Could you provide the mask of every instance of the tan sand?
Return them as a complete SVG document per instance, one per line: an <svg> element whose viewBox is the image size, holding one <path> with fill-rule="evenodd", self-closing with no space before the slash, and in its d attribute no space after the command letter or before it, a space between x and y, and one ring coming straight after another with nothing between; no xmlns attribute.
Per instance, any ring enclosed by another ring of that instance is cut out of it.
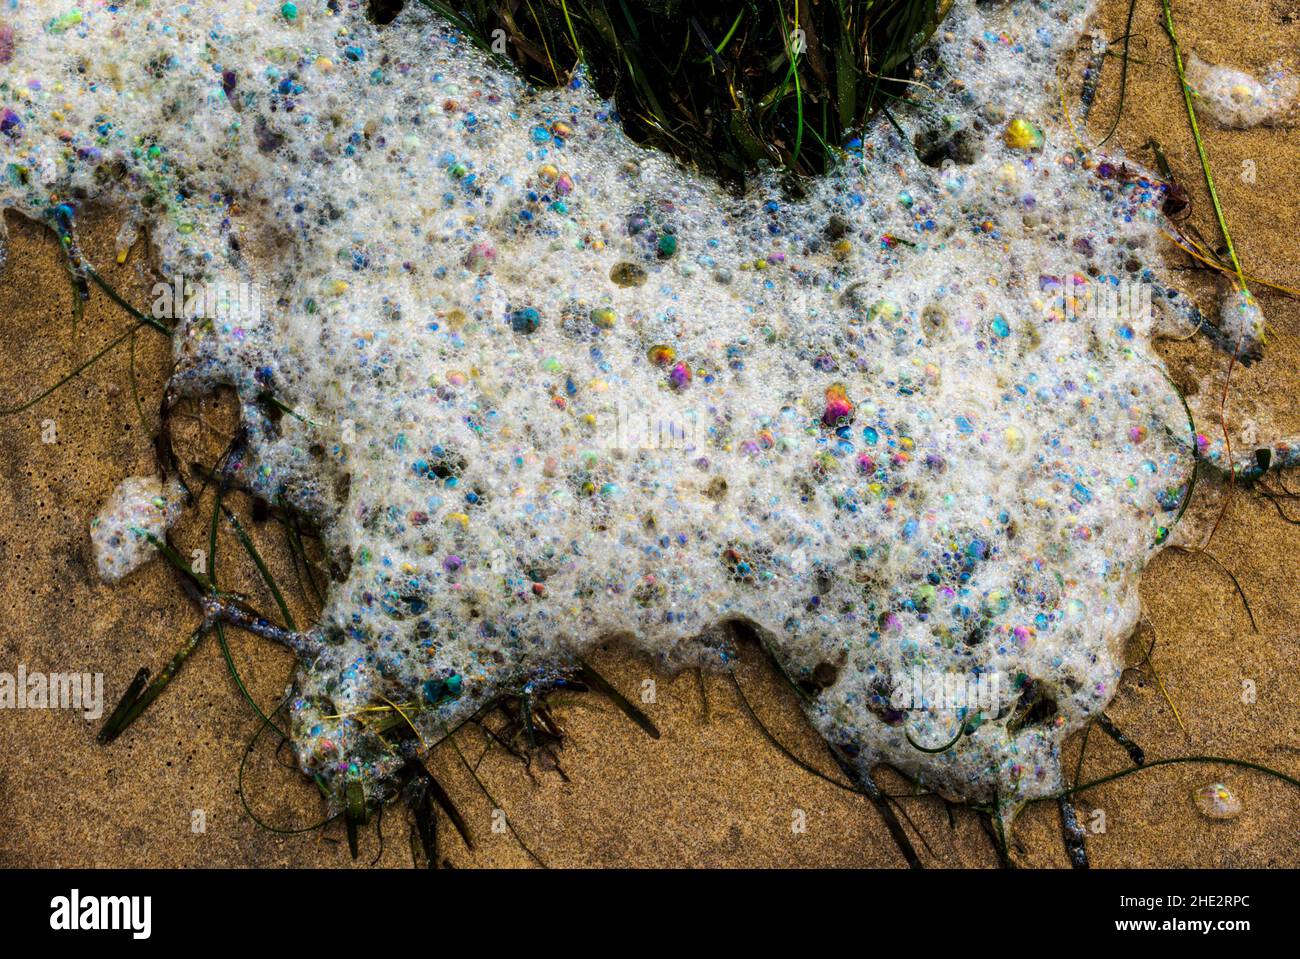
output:
<svg viewBox="0 0 1300 959"><path fill-rule="evenodd" d="M478 767L482 781L528 845L551 866L878 866L902 864L874 810L864 800L813 777L782 756L748 717L726 675L666 677L632 654L610 649L597 660L608 679L633 696L652 679L657 700L646 707L664 734L653 742L597 696L569 697L555 710L570 737L559 755L567 780L539 761L530 772L497 748ZM94 744L95 725L66 710L5 711L0 721L0 866L342 866L350 864L340 822L306 835L282 836L260 829L241 806L236 784L240 758L260 723L232 685L216 643L208 640L144 717L112 747ZM32 409L0 422L0 670L102 671L110 709L139 666L160 669L198 618L168 570L157 562L114 588L97 581L90 556L87 523L120 478L152 469L151 440L170 351L161 337L146 330L137 336L134 366L144 422L129 387L126 347ZM1133 644L1135 665L1149 644L1168 702L1149 666L1130 669L1108 712L1153 758L1207 753L1251 759L1300 777L1297 645L1300 640L1300 531L1257 494L1237 492L1214 535L1210 552L1239 578L1259 626L1253 631L1229 577L1204 555L1162 553L1141 584L1148 621ZM1147 771L1087 792L1078 802L1085 820L1104 812L1106 832L1088 836L1095 866L1300 866L1300 791L1240 768L1178 766ZM38 227L10 218L12 245L0 288L0 395L4 406L37 393L127 327L127 318L97 291L74 330L70 287L54 239ZM1206 123L1204 137L1246 271L1300 289L1300 130L1221 131ZM1149 163L1148 138L1157 138L1194 202L1189 222L1218 242L1155 0L1138 0L1128 98L1116 142ZM1182 42L1206 59L1258 70L1300 49L1300 9L1286 0L1244 0L1227 10L1206 0L1179 0L1176 7ZM1300 433L1300 302L1259 292L1273 327L1264 363L1232 371L1227 418L1258 420L1270 432ZM445 744L431 762L468 817L478 848L469 853L443 819L440 848L455 866L528 865L529 859L510 835L492 832L492 806ZM996 858L975 814L923 796L899 800L924 838L922 857L933 865L991 866ZM247 792L258 817L277 825L308 824L321 814L319 798L266 737L247 766ZM755 708L785 745L831 775L835 767L774 671L755 650L747 650L736 673ZM1200 340L1163 346L1178 387L1215 412L1229 362ZM293 664L287 654L232 631L232 653L255 699L267 705L281 698ZM1056 806L1045 803L1024 812L1015 831L1015 859L1029 866L1065 866ZM140 244L126 265L110 269L114 226L105 216L86 224L85 252L133 302L145 304L150 282ZM228 405L213 401L176 427L183 457L212 456L232 422ZM410 865L406 814L396 805L385 822L382 855L375 831L363 834L361 864ZM1221 778L1241 797L1245 811L1233 822L1210 822L1195 812L1192 789ZM272 607L231 537L222 534L222 582ZM1088 136L1095 143L1115 114L1119 61L1109 57ZM1084 780L1126 767L1123 750L1097 731L1088 743ZM294 581L279 527L255 525L254 536L286 584ZM1189 520L1208 532L1226 493L1205 483ZM203 517L193 512L174 532L187 549L205 543ZM1122 34L1127 4L1109 0L1098 28L1112 38ZM477 762L484 738L470 729L458 737L466 757ZM908 791L904 781L886 773L881 778L895 793ZM1208 306L1213 287L1187 272ZM57 444L41 442L46 420L56 426ZM204 810L206 831L193 832L194 810ZM1245 680L1255 683L1256 701L1242 702ZM1242 181L1246 160L1254 163L1254 183ZM794 831L799 810L808 828Z"/></svg>

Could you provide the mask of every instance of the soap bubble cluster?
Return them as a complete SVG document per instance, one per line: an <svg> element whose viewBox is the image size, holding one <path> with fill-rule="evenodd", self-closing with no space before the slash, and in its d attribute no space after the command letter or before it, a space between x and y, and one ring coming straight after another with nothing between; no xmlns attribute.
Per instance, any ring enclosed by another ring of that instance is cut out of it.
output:
<svg viewBox="0 0 1300 959"><path fill-rule="evenodd" d="M843 146L842 167L792 197L775 173L740 197L631 142L580 72L563 89L533 91L415 3L385 27L370 23L355 3L247 3L194 0L182 5L23 5L5 10L1 206L47 221L57 205L108 204L148 233L160 274L262 290L262 317L187 316L176 333L175 397L235 387L247 440L230 468L242 485L315 517L338 575L294 680L290 723L299 763L340 797L347 782L382 796L403 760L373 727L374 710L397 709L427 745L501 692L543 689L597 641L625 635L669 666L727 662L733 652L716 627L737 620L753 624L783 668L810 692L809 719L864 770L885 761L945 795L1013 808L1061 788L1060 742L1108 703L1121 673L1120 646L1138 619L1137 577L1178 513L1193 460L1188 417L1150 344L1153 325L1183 302L1159 277L1156 242L1167 186L1129 163L1083 156L1058 109L1054 71L1085 25L1088 2L957 2L923 62L916 98L879 123ZM899 694L918 672L953 675L997 694L957 709ZM1127 283L1156 290L1154 312L1086 308ZM643 442L618 423L633 408L675 441ZM296 414L272 416L267 395Z"/></svg>

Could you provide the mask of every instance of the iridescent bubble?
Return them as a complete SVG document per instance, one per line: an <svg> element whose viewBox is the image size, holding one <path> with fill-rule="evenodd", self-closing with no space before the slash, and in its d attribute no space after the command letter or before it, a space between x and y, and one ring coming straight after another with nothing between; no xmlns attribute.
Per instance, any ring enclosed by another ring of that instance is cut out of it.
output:
<svg viewBox="0 0 1300 959"><path fill-rule="evenodd" d="M851 418L854 410L854 405L848 397L845 386L839 382L831 385L825 392L825 408L822 418L822 423L828 427L833 427Z"/></svg>
<svg viewBox="0 0 1300 959"><path fill-rule="evenodd" d="M1194 792L1194 800L1199 811L1208 818L1219 820L1228 820L1236 818L1242 812L1242 805L1239 799L1225 784L1216 782L1201 787Z"/></svg>
<svg viewBox="0 0 1300 959"><path fill-rule="evenodd" d="M1004 141L1008 147L1021 150L1038 150L1042 148L1044 143L1044 134L1034 123L1022 118L1016 118L1009 123L1004 133Z"/></svg>

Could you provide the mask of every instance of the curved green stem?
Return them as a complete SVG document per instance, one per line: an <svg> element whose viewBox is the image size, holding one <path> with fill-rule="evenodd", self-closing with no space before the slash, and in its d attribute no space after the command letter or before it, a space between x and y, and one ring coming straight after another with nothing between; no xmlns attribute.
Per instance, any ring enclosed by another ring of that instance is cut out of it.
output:
<svg viewBox="0 0 1300 959"><path fill-rule="evenodd" d="M1217 191L1215 187L1206 151L1200 133L1192 98L1192 92L1186 78L1179 43L1175 32L1169 0L1161 0L1164 17L1164 25L1171 42L1175 65L1204 176L1219 226L1230 258L1237 275L1239 286L1243 291L1247 288L1241 265L1236 252Z"/></svg>

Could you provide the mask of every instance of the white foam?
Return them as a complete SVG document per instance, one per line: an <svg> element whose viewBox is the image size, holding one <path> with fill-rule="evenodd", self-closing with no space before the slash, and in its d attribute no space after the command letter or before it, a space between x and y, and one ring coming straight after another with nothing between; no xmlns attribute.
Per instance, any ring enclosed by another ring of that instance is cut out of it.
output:
<svg viewBox="0 0 1300 959"><path fill-rule="evenodd" d="M494 696L560 672L571 655L610 635L629 635L669 666L728 659L712 626L736 618L754 623L789 674L819 684L808 714L825 736L869 764L885 760L948 795L1015 807L1060 788L1060 742L1108 703L1121 672L1120 646L1138 617L1137 578L1173 516L1192 462L1187 418L1149 342L1152 317L1134 288L1169 303L1154 251L1164 187L1132 166L1081 160L1057 106L1054 68L1083 28L1087 3L956 4L921 74L930 92L895 114L919 146L879 122L802 201L785 199L774 176L739 199L631 142L585 85L535 94L413 5L387 28L306 1L290 24L277 3L194 3L85 9L81 22L53 35L48 5L8 14L19 41L0 88L23 125L2 143L10 175L0 202L38 218L67 195L107 202L148 227L162 275L246 281L267 292L266 319L250 326L191 318L177 333L176 393L233 384L243 401L246 482L314 514L346 579L333 584L315 637L321 652L298 670L291 726L302 767L336 785L353 776L382 793L402 759L356 713L385 699L404 705L427 743ZM1000 677L997 703L962 714L924 701L903 712L892 705L916 670ZM648 448L616 439L628 411L671 426ZM272 421L259 397L270 392L301 415ZM644 275L641 286L619 286L610 275Z"/></svg>
<svg viewBox="0 0 1300 959"><path fill-rule="evenodd" d="M128 477L119 484L90 524L90 535L99 576L106 582L117 582L156 555L155 543L163 541L166 531L180 514L183 507L183 490L174 480L165 487L156 476Z"/></svg>
<svg viewBox="0 0 1300 959"><path fill-rule="evenodd" d="M1292 116L1300 80L1278 65L1261 81L1245 71L1230 66L1208 64L1193 53L1188 56L1185 69L1188 82L1196 94L1197 108L1207 112L1223 127L1242 129L1280 122Z"/></svg>

